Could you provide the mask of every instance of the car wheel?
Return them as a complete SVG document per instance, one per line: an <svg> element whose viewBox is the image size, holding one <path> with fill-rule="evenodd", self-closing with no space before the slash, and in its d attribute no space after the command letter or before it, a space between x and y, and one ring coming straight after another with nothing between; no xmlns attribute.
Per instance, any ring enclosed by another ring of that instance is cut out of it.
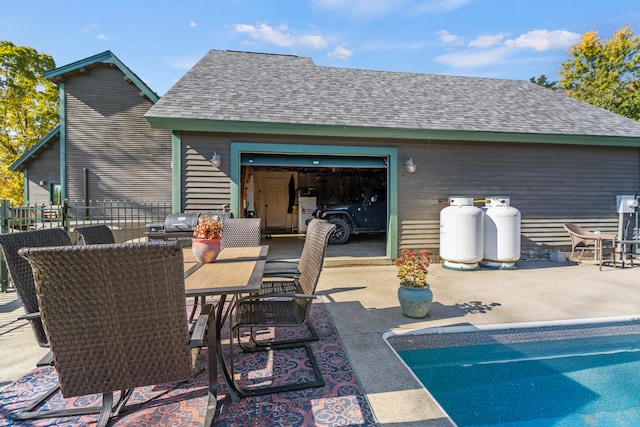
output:
<svg viewBox="0 0 640 427"><path fill-rule="evenodd" d="M349 226L345 220L338 218L334 218L329 220L329 222L336 225L336 228L329 238L329 244L342 244L346 243L350 235L350 231Z"/></svg>

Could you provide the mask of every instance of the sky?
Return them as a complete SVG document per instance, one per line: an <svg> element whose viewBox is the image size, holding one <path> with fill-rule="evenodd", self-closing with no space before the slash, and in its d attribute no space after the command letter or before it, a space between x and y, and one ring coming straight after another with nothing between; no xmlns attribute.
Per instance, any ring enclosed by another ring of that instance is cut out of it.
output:
<svg viewBox="0 0 640 427"><path fill-rule="evenodd" d="M161 96L211 49L287 54L309 57L319 66L525 80L545 74L549 80L556 80L562 62L567 60L569 47L578 42L585 32L596 31L603 40L611 38L614 32L629 23L636 34L640 34L640 1L634 0L228 0L60 0L56 2L36 0L0 0L0 40L32 48L53 57L58 68L108 50L114 54Z"/></svg>

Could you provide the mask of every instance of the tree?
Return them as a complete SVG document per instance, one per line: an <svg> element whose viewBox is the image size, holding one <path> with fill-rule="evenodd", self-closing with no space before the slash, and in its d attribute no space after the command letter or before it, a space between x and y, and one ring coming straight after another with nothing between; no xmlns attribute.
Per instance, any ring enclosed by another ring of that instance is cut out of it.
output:
<svg viewBox="0 0 640 427"><path fill-rule="evenodd" d="M580 42L569 48L569 59L562 63L562 68L559 72L560 77L559 89L565 90L568 95L630 118L640 121L640 88L639 84L640 72L640 36L634 36L630 25L626 25L614 33L611 39L604 41L597 37L597 32L593 31L583 34Z"/></svg>
<svg viewBox="0 0 640 427"><path fill-rule="evenodd" d="M543 74L538 77L532 77L530 78L530 82L550 89L555 90L557 87L557 81L549 81L546 76L546 75Z"/></svg>
<svg viewBox="0 0 640 427"><path fill-rule="evenodd" d="M15 203L21 203L23 198L23 190L22 177L20 173L8 171L8 167L55 127L58 122L59 97L57 87L42 76L45 72L55 68L55 62L51 56L39 53L32 48L17 46L7 41L0 41L0 161L2 166L0 173L0 199L8 199Z"/></svg>

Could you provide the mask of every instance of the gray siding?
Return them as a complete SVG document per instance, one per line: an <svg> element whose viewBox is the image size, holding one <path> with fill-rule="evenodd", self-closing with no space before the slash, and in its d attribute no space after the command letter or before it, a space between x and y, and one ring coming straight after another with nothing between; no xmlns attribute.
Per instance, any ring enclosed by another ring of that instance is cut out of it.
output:
<svg viewBox="0 0 640 427"><path fill-rule="evenodd" d="M182 158L184 162L182 169L181 188L181 203L185 212L193 211L202 212L222 210L222 206L230 203L230 181L229 177L230 167L230 141L225 138L212 137L205 134L182 133ZM214 151L221 155L223 165L218 169L212 166L209 161Z"/></svg>
<svg viewBox="0 0 640 427"><path fill-rule="evenodd" d="M452 196L469 196L478 199L494 196L509 196L512 205L522 212L522 252L535 254L555 246L569 246L569 239L561 224L567 222L575 222L591 229L615 234L617 230L616 194L636 194L640 188L640 154L637 148L619 148L554 145L426 142L420 145L403 146L399 148L399 158L412 156L419 169L412 175L401 169L399 179L399 247L425 247L437 249L439 245L439 212L447 205L441 202Z"/></svg>
<svg viewBox="0 0 640 427"><path fill-rule="evenodd" d="M28 204L49 204L49 181L60 181L60 143L57 137L47 148L41 148L38 152L38 156L30 161L28 169ZM41 180L44 185L39 185Z"/></svg>
<svg viewBox="0 0 640 427"><path fill-rule="evenodd" d="M512 205L520 210L522 217L522 250L525 255L538 256L551 248L569 246L569 239L561 224L567 222L574 222L594 230L615 234L617 230L616 194L635 194L640 191L640 149L630 148L543 144L425 141L409 144L395 141L361 140L298 139L290 137L262 139L242 136L222 137L211 134L185 133L183 137L183 172L182 202L188 209L201 210L218 209L221 204L229 202L229 143L233 141L294 142L298 144L397 146L399 162L398 191L398 248L429 248L437 255L439 246L439 215L450 196L469 196L478 199L494 196L509 196ZM206 161L214 151L223 154L223 164L219 172ZM418 167L412 175L403 168L403 159L411 156Z"/></svg>
<svg viewBox="0 0 640 427"><path fill-rule="evenodd" d="M65 82L67 139L67 199L84 199L84 168L88 173L89 200L171 200L171 132L166 130L151 129L143 116L152 105L151 101L141 96L137 87L125 80L123 73L116 68L105 65L90 68L88 73L75 76Z"/></svg>

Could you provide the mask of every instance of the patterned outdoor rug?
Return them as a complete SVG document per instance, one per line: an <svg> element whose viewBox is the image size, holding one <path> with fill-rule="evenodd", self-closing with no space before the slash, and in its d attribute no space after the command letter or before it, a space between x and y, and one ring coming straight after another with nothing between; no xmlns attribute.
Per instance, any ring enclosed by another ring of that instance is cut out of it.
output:
<svg viewBox="0 0 640 427"><path fill-rule="evenodd" d="M371 410L352 369L323 303L314 303L310 318L321 340L310 344L321 368L325 386L294 391L243 398L233 404L220 373L218 381L218 403L214 426L376 426ZM207 377L205 357L201 357L197 375L187 382L137 388L120 416L112 419L110 426L202 426L205 412ZM313 371L304 350L283 350L244 354L236 347L237 376L256 386L279 384L312 379ZM51 366L36 369L0 392L0 426L78 426L95 425L97 416L71 417L26 421L12 421L11 415L18 412L36 398L57 383L57 374ZM57 392L41 409L99 406L98 396L65 399ZM224 353L228 354L228 326L222 330ZM292 336L305 333L304 328L290 328L285 335Z"/></svg>

